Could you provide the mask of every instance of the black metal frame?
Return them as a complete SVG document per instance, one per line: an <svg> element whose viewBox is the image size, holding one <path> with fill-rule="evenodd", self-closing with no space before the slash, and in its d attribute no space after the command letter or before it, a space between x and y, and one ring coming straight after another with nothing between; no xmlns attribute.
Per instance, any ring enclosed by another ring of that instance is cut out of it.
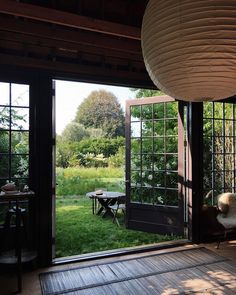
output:
<svg viewBox="0 0 236 295"><path fill-rule="evenodd" d="M5 108L9 109L9 126L5 128L0 128L0 133L7 132L9 132L9 141L8 152L1 152L0 150L0 157L8 157L8 175L4 176L6 177L0 176L0 186L4 184L7 181L15 181L19 184L20 183L28 183L28 181L29 177L19 177L13 176L12 171L12 160L14 156L21 156L28 157L28 162L30 161L29 160L30 148L29 148L28 153L13 153L12 150L12 136L13 132L26 133L28 133L28 145L29 147L30 134L30 85L26 83L4 82L0 81L1 83L5 83L8 84L9 88L9 104L1 104L1 99L0 102L0 108ZM15 85L13 84L18 84L25 85L29 86L29 102L28 106L18 105L14 105L12 101L12 85ZM12 110L15 109L24 109L28 110L29 116L29 124L28 129L14 129L12 125ZM29 163L28 163L28 167L29 167Z"/></svg>
<svg viewBox="0 0 236 295"><path fill-rule="evenodd" d="M206 169L207 163L204 163L205 167L204 173L205 179L211 177L211 184L204 184L204 195L207 195L208 192L212 190L212 192L209 199L204 201L207 203L212 205L216 205L216 196L223 192L236 192L236 184L235 180L236 174L236 131L235 133L236 124L235 109L236 107L234 103L226 102L209 102L203 104L205 112L204 111L203 119L205 124L210 124L211 130L210 137L207 132L203 133L204 143L204 152L207 153L209 149L211 152L211 170L208 166ZM211 110L211 116L207 115L207 108ZM211 143L209 147L209 138ZM219 175L220 177L220 183L219 183Z"/></svg>

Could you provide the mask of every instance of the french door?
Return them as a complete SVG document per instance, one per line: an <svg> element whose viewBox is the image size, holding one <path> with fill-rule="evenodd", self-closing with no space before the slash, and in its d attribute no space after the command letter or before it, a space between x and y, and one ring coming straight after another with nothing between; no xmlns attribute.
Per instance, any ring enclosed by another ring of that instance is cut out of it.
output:
<svg viewBox="0 0 236 295"><path fill-rule="evenodd" d="M178 235L184 235L185 213L185 194L184 190L185 168L184 169L185 155L184 148L185 136L183 118L183 105L167 96L156 97L127 101L126 110L126 184L127 206L126 223L128 228L163 234L172 233Z"/></svg>

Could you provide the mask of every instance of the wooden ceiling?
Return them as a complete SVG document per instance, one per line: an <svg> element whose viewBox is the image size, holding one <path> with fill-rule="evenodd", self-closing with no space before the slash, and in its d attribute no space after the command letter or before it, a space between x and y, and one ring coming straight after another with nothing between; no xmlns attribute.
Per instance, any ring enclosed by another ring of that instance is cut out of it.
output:
<svg viewBox="0 0 236 295"><path fill-rule="evenodd" d="M0 0L0 65L22 66L28 68L38 69L49 72L56 76L67 76L89 81L141 87L154 87L146 71L143 61L140 38L142 18L148 0L48 0L26 0L22 1Z"/></svg>

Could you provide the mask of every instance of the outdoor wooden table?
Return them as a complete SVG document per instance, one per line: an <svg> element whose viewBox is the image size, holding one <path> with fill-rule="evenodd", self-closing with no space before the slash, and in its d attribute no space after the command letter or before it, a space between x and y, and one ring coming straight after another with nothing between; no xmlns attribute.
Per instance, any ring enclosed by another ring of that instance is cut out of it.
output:
<svg viewBox="0 0 236 295"><path fill-rule="evenodd" d="M101 213L103 218L104 217L109 214L112 215L111 211L109 207L110 205L114 205L117 201L118 198L122 196L125 196L125 194L121 192L105 191L101 194L96 194L95 190L94 192L90 192L86 194L86 196L91 198L96 199L101 206L96 213L97 215L101 215ZM102 214L102 211L103 212L105 213Z"/></svg>
<svg viewBox="0 0 236 295"><path fill-rule="evenodd" d="M21 215L20 217L21 211L19 204L23 201L27 201L27 202L36 194L32 191L27 191L29 192L16 192L11 194L2 192L0 194L0 203L12 202L15 206L16 218L15 224L16 228L16 233L15 246L16 254L17 274L17 282L18 292L22 292L22 246L20 234L20 228L21 226L20 221Z"/></svg>

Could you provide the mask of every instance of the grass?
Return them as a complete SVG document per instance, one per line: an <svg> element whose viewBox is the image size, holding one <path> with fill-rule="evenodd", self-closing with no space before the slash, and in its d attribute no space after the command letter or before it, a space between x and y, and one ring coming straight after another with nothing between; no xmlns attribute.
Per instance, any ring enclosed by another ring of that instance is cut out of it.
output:
<svg viewBox="0 0 236 295"><path fill-rule="evenodd" d="M124 191L124 184L123 177L124 171L120 168L100 167L102 168L88 168L79 167L75 168L67 168L65 169L61 168L57 168L57 184L58 182L57 191L57 196L76 195L82 195L90 191L94 191L95 188L104 187L109 190L120 191Z"/></svg>
<svg viewBox="0 0 236 295"><path fill-rule="evenodd" d="M113 223L111 217L107 217L103 218L92 214L91 207L91 200L85 197L74 196L72 197L61 197L57 198L56 209L56 257L62 257L74 255L94 252L113 249L127 247L156 243L176 239L176 237L172 236L153 234L126 229L122 221L120 227Z"/></svg>

